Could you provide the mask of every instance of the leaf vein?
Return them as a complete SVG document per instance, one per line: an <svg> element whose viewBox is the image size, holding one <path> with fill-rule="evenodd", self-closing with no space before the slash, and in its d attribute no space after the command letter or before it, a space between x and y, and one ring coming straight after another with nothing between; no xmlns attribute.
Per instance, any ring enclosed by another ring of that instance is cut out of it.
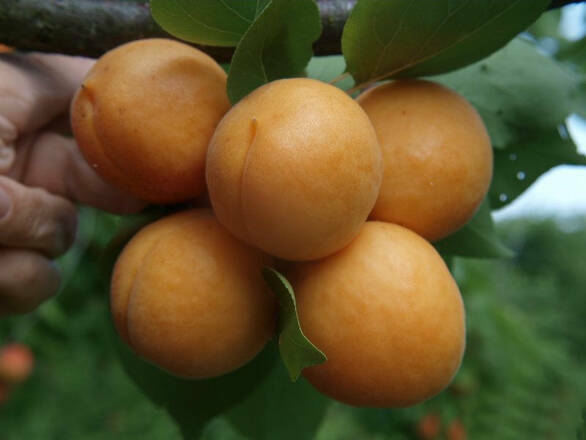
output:
<svg viewBox="0 0 586 440"><path fill-rule="evenodd" d="M240 34L236 32L226 30L209 25L193 16L190 12L183 4L180 0L173 0L178 6L191 20L205 28L214 31L227 34L234 35L240 37Z"/></svg>
<svg viewBox="0 0 586 440"><path fill-rule="evenodd" d="M239 13L235 8L227 3L226 4L226 0L219 0L221 4L225 6L225 8L232 12L237 16L243 20L248 23L253 23L251 22L253 21Z"/></svg>
<svg viewBox="0 0 586 440"><path fill-rule="evenodd" d="M396 30L389 42L385 44L378 58L376 66L372 73L376 73L380 71L380 65L388 48L389 48L394 41L396 37L401 29L407 12L416 1L412 0L405 8L402 15ZM376 27L375 29L375 35L376 33Z"/></svg>
<svg viewBox="0 0 586 440"><path fill-rule="evenodd" d="M425 51L425 49L437 34L449 20L452 17L470 3L470 0L465 0L461 5L452 11L448 13L435 30L431 34L426 40L416 53L412 57L408 64L413 62L421 53Z"/></svg>

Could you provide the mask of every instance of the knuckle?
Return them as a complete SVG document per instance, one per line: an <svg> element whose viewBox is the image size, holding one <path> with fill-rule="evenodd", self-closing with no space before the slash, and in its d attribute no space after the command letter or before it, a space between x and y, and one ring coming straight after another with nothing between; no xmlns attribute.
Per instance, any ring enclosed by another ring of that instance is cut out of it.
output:
<svg viewBox="0 0 586 440"><path fill-rule="evenodd" d="M40 268L39 260L30 258L20 258L19 264L12 265L12 275L11 277L14 283L15 284L25 289L26 289L34 283Z"/></svg>
<svg viewBox="0 0 586 440"><path fill-rule="evenodd" d="M39 204L43 203L51 208L42 209L36 213L38 214L29 216L30 223L28 227L31 242L36 244L46 250L49 256L54 257L60 256L64 253L71 247L75 240L77 225L77 213L75 207L69 202L64 199L59 199L55 198L49 205L47 202L48 193L42 189L33 189L35 197Z"/></svg>

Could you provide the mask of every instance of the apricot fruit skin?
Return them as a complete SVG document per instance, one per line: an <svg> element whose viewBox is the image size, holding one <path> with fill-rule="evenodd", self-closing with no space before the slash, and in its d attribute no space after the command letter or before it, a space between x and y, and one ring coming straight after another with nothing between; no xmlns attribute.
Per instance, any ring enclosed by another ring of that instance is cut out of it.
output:
<svg viewBox="0 0 586 440"><path fill-rule="evenodd" d="M446 237L460 228L474 215L487 192L492 178L493 156L490 139L482 120L474 108L459 94L441 85L423 80L400 80L378 86L363 93L357 100L369 116L377 134L383 153L384 171L380 194L371 214L372 219L385 221L402 225L433 241Z"/></svg>
<svg viewBox="0 0 586 440"><path fill-rule="evenodd" d="M71 119L72 129L80 149L89 164L107 181L140 199L154 203L170 203L194 198L205 193L205 158L208 144L218 123L230 106L226 91L226 74L212 58L197 49L175 41L163 39L147 39L127 43L112 50L101 57L88 73L73 99L71 107Z"/></svg>
<svg viewBox="0 0 586 440"><path fill-rule="evenodd" d="M275 81L258 88L235 105L220 122L209 146L206 169L206 178L211 202L219 221L236 236L274 256L289 260L310 260L326 256L342 248L350 242L366 219L377 197L382 176L382 156L372 125L359 105L339 89L314 79L296 78Z"/></svg>
<svg viewBox="0 0 586 440"><path fill-rule="evenodd" d="M274 296L265 286L261 273L262 266L271 264L270 258L232 237L217 221L210 210L192 210L179 213L162 219L145 227L128 243L115 265L111 287L111 310L115 326L122 339L141 357L178 376L190 378L204 378L218 376L236 369L251 360L273 335L276 317Z"/></svg>
<svg viewBox="0 0 586 440"><path fill-rule="evenodd" d="M419 403L437 394L447 386L459 368L465 348L465 312L459 290L442 258L426 240L406 228L389 223L368 221L350 245L332 256L313 262L296 263L290 270L289 279L295 291L301 327L306 335L328 357L325 363L304 369L303 374L318 390L335 399L351 405L373 407L405 407Z"/></svg>
<svg viewBox="0 0 586 440"><path fill-rule="evenodd" d="M12 385L20 384L28 379L34 368L34 355L29 347L20 343L11 343L0 348L0 382Z"/></svg>

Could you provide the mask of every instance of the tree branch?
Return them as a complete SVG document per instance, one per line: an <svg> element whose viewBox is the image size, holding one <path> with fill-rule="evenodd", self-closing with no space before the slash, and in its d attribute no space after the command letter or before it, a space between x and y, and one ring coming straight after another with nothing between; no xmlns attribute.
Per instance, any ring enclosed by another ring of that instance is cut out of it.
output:
<svg viewBox="0 0 586 440"><path fill-rule="evenodd" d="M129 41L140 38L169 36L151 19L147 0L120 1L110 0L0 0L0 42L22 50L31 50L97 57L112 48ZM314 46L314 50L317 55L340 54L340 39L344 24L356 0L318 0L323 28L323 33ZM197 46L221 62L229 61L234 49L204 46ZM585 0L553 0L549 8L556 8L572 3L578 3Z"/></svg>

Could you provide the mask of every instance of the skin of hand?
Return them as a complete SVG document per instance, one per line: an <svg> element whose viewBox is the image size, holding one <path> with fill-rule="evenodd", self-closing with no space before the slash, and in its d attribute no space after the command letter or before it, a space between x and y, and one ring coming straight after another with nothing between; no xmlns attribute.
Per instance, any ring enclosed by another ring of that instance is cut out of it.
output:
<svg viewBox="0 0 586 440"><path fill-rule="evenodd" d="M87 204L110 212L122 214L140 211L146 205L101 180L82 157L69 130L68 113L71 98L94 60L57 55L5 53L0 55L0 316L29 312L57 292L60 280L58 269L52 260L66 252L75 240L77 221L75 203Z"/></svg>

